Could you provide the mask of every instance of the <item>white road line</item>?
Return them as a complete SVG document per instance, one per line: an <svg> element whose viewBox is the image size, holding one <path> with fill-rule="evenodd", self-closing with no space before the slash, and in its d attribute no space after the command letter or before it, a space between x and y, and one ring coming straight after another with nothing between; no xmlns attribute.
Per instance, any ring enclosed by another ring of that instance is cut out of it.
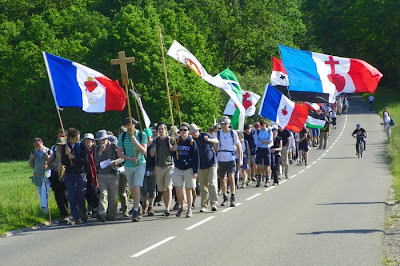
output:
<svg viewBox="0 0 400 266"><path fill-rule="evenodd" d="M297 174L300 174L304 172L306 170L302 170Z"/></svg>
<svg viewBox="0 0 400 266"><path fill-rule="evenodd" d="M265 192L270 190L274 188L275 188L275 186L271 186L273 187L270 187L264 190Z"/></svg>
<svg viewBox="0 0 400 266"><path fill-rule="evenodd" d="M306 167L306 169L310 168L312 165L310 165Z"/></svg>
<svg viewBox="0 0 400 266"><path fill-rule="evenodd" d="M149 247L129 257L138 257L142 255L159 246L173 239L174 238L176 237L175 236L169 237Z"/></svg>
<svg viewBox="0 0 400 266"><path fill-rule="evenodd" d="M282 184L288 181L287 180L287 179L282 181L278 184Z"/></svg>
<svg viewBox="0 0 400 266"><path fill-rule="evenodd" d="M318 162L316 161L315 161L311 164L313 165Z"/></svg>
<svg viewBox="0 0 400 266"><path fill-rule="evenodd" d="M262 194L260 193L258 193L254 195L246 199L246 200L250 200Z"/></svg>
<svg viewBox="0 0 400 266"><path fill-rule="evenodd" d="M207 218L185 229L186 230L191 230L198 226L211 220L217 216L211 216Z"/></svg>
<svg viewBox="0 0 400 266"><path fill-rule="evenodd" d="M235 207L229 207L221 211L223 213L227 212L234 208ZM243 203L236 203L236 206L239 206Z"/></svg>
<svg viewBox="0 0 400 266"><path fill-rule="evenodd" d="M297 176L297 174L294 175L288 178L291 179Z"/></svg>

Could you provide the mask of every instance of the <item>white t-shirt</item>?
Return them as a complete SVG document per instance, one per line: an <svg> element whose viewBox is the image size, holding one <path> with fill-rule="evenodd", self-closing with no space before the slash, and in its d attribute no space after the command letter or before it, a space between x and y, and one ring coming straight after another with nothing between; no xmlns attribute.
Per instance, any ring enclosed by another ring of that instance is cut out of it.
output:
<svg viewBox="0 0 400 266"><path fill-rule="evenodd" d="M235 130L232 130L234 140L232 142L232 136L231 132L224 133L221 128L220 132L220 136L219 140L217 158L218 162L226 162L233 161L236 159L236 155L231 152L225 152L227 151L231 151L236 152L236 144L239 144L239 139L237 134ZM215 136L218 137L218 133L216 133Z"/></svg>
<svg viewBox="0 0 400 266"><path fill-rule="evenodd" d="M374 96L370 95L368 98L369 101L373 101L374 100Z"/></svg>

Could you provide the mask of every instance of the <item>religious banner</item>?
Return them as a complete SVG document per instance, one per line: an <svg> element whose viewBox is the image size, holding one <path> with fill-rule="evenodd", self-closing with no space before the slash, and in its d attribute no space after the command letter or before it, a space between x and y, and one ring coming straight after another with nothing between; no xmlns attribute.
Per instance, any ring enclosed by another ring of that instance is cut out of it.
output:
<svg viewBox="0 0 400 266"><path fill-rule="evenodd" d="M224 90L229 96L229 97L233 99L235 103L238 107L240 111L239 121L239 130L243 130L244 122L244 118L245 110L241 102L237 97L234 92L232 87L235 81L231 79L229 82L218 75L213 77L207 73L207 72L194 55L179 43L175 39L173 43L167 53L171 57L185 65L190 69L197 75L203 79L210 84L214 86Z"/></svg>
<svg viewBox="0 0 400 266"><path fill-rule="evenodd" d="M151 121L147 114L147 113L144 108L142 103L141 98L139 94L132 90L130 90L131 92L134 96L137 102L142 113L143 118L144 120L145 128L150 128L151 124Z"/></svg>
<svg viewBox="0 0 400 266"><path fill-rule="evenodd" d="M279 45L283 65L288 75L290 82L290 90L301 91L310 91L326 93L330 94L330 103L335 103L335 97L341 93L354 93L367 92L374 93L379 82L383 75L375 68L363 60L334 56L306 51L299 50L281 45Z"/></svg>
<svg viewBox="0 0 400 266"><path fill-rule="evenodd" d="M43 52L45 62L49 77L50 85L57 108L64 107L80 107L84 112L97 113L113 110L116 111L123 111L125 106L126 98L126 94L117 81L113 81L101 73L80 64L55 55Z"/></svg>

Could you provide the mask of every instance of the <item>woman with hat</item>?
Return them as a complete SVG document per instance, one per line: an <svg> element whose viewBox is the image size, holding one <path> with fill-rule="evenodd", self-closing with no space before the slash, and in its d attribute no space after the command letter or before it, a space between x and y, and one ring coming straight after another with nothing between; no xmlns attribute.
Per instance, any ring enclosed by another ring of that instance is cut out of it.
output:
<svg viewBox="0 0 400 266"><path fill-rule="evenodd" d="M68 211L68 206L69 202L66 193L66 188L64 182L64 174L65 168L61 162L61 152L62 148L66 143L66 139L63 137L59 137L56 142L54 146L51 148L53 152L49 159L48 163L51 168L51 174L50 181L51 185L60 214L60 219L59 223L64 224L68 223L69 214Z"/></svg>
<svg viewBox="0 0 400 266"><path fill-rule="evenodd" d="M86 133L84 136L84 143L87 149L87 156L88 162L86 174L87 174L87 192L85 197L88 204L92 211L92 218L95 218L97 214L97 209L99 201L99 196L98 192L99 190L97 170L94 159L95 142L94 135L90 133Z"/></svg>
<svg viewBox="0 0 400 266"><path fill-rule="evenodd" d="M109 135L107 134L106 130L101 130L96 133L96 140L100 144L96 146L94 156L96 167L98 171L98 178L100 194L99 197L98 213L96 217L99 221L104 222L106 218L106 214L109 220L115 220L117 213L117 208L118 200L117 202L118 190L119 176L114 171L115 166L122 162L122 159L119 159L117 155L117 149L115 145L109 143L108 139Z"/></svg>

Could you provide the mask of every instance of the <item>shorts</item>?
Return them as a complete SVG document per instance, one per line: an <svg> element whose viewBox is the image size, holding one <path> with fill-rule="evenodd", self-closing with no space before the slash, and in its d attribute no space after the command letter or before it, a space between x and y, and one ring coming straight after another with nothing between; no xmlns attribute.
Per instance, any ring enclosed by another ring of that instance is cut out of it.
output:
<svg viewBox="0 0 400 266"><path fill-rule="evenodd" d="M235 161L230 161L228 162L219 162L218 165L218 177L220 178L224 178L226 174L234 174L236 170L236 166Z"/></svg>
<svg viewBox="0 0 400 266"><path fill-rule="evenodd" d="M336 123L336 118L332 118L332 125L334 125L335 127Z"/></svg>
<svg viewBox="0 0 400 266"><path fill-rule="evenodd" d="M308 152L309 148L308 146L308 142L300 142L299 145L299 150L301 150L305 152Z"/></svg>
<svg viewBox="0 0 400 266"><path fill-rule="evenodd" d="M271 164L271 159L270 150L267 148L259 148L257 149L256 158L256 163L257 165L261 165L264 164L264 166L270 166Z"/></svg>
<svg viewBox="0 0 400 266"><path fill-rule="evenodd" d="M248 166L249 161L247 157L244 157L243 160L243 165L239 168L245 170L249 169L249 164Z"/></svg>
<svg viewBox="0 0 400 266"><path fill-rule="evenodd" d="M159 192L163 192L166 188L171 189L172 189L172 174L174 170L174 166L172 165L170 166L162 167L158 166L157 165L155 169L156 171L156 177L157 189Z"/></svg>
<svg viewBox="0 0 400 266"><path fill-rule="evenodd" d="M191 168L184 170L180 170L182 169L175 168L173 173L172 176L173 185L179 187L183 187L184 184L185 186L185 188L195 188L196 186L196 178L193 178L193 169Z"/></svg>
<svg viewBox="0 0 400 266"><path fill-rule="evenodd" d="M143 186L143 182L146 169L146 164L142 164L135 167L126 167L125 165L125 175L128 182L129 190L131 190L136 186L142 187Z"/></svg>
<svg viewBox="0 0 400 266"><path fill-rule="evenodd" d="M320 130L318 129L314 129L313 127L312 132L312 136L317 137L319 137L320 133Z"/></svg>

